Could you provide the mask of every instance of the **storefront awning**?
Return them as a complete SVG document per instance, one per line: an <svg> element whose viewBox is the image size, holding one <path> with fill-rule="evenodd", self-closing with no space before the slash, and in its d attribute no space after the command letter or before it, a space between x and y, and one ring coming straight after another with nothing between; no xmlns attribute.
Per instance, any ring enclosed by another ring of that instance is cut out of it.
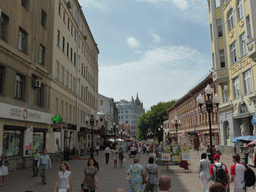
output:
<svg viewBox="0 0 256 192"><path fill-rule="evenodd" d="M252 125L255 125L256 123L256 112L253 116L251 121Z"/></svg>

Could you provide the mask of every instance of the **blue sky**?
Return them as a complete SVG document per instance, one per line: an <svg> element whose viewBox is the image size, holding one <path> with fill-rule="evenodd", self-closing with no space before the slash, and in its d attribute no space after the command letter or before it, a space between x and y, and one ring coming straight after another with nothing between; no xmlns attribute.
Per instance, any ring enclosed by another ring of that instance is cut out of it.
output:
<svg viewBox="0 0 256 192"><path fill-rule="evenodd" d="M117 101L124 99L130 101L131 97L138 93L140 99L144 104L145 109L149 110L151 106L155 105L159 102L166 102L174 99L178 99L188 92L195 85L206 76L211 68L211 60L208 17L208 9L206 0L79 0L88 24L100 51L98 65L99 63L99 93L105 96L113 98Z"/></svg>

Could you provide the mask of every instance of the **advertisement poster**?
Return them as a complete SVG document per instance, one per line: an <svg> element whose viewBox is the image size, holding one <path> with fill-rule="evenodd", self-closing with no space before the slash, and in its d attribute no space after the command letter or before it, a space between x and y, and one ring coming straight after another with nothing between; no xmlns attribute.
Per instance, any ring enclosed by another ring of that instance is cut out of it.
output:
<svg viewBox="0 0 256 192"><path fill-rule="evenodd" d="M164 146L163 149L163 153L171 153L171 146Z"/></svg>
<svg viewBox="0 0 256 192"><path fill-rule="evenodd" d="M171 161L170 153L162 153L162 161Z"/></svg>
<svg viewBox="0 0 256 192"><path fill-rule="evenodd" d="M61 151L60 145L61 143L61 133L59 132L55 132L55 146L54 151L56 152Z"/></svg>
<svg viewBox="0 0 256 192"><path fill-rule="evenodd" d="M33 125L29 124L28 123L27 128L25 132L25 155L30 155L32 154L32 150L33 134Z"/></svg>
<svg viewBox="0 0 256 192"><path fill-rule="evenodd" d="M175 162L180 162L181 160L181 156L179 155L172 155L172 161Z"/></svg>
<svg viewBox="0 0 256 192"><path fill-rule="evenodd" d="M182 159L183 161L188 160L190 160L190 153L182 153Z"/></svg>

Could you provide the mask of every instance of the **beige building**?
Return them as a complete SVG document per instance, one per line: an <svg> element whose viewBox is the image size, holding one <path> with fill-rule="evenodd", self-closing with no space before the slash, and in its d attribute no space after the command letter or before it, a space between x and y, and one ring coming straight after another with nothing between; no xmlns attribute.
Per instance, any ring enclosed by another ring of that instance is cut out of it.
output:
<svg viewBox="0 0 256 192"><path fill-rule="evenodd" d="M28 0L14 0L12 1L0 0L0 14L1 18L0 31L0 139L0 153L6 153L10 161L9 169L12 170L23 167L31 166L32 154L36 148L41 152L45 149L54 154L61 153L65 150L75 147L83 148L83 139L86 138L90 141L92 133L83 131L89 128L85 121L85 116L90 114L91 110L97 111L98 79L98 57L99 51L77 0L65 1L67 0L55 0L57 1L43 0L32 1Z"/></svg>

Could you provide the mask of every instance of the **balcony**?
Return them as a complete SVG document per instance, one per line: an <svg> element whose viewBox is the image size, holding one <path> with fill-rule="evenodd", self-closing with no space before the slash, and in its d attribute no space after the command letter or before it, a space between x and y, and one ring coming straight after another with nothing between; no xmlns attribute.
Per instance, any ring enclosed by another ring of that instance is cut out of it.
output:
<svg viewBox="0 0 256 192"><path fill-rule="evenodd" d="M213 81L217 84L219 84L227 82L229 78L229 74L228 69L219 69L213 72Z"/></svg>

